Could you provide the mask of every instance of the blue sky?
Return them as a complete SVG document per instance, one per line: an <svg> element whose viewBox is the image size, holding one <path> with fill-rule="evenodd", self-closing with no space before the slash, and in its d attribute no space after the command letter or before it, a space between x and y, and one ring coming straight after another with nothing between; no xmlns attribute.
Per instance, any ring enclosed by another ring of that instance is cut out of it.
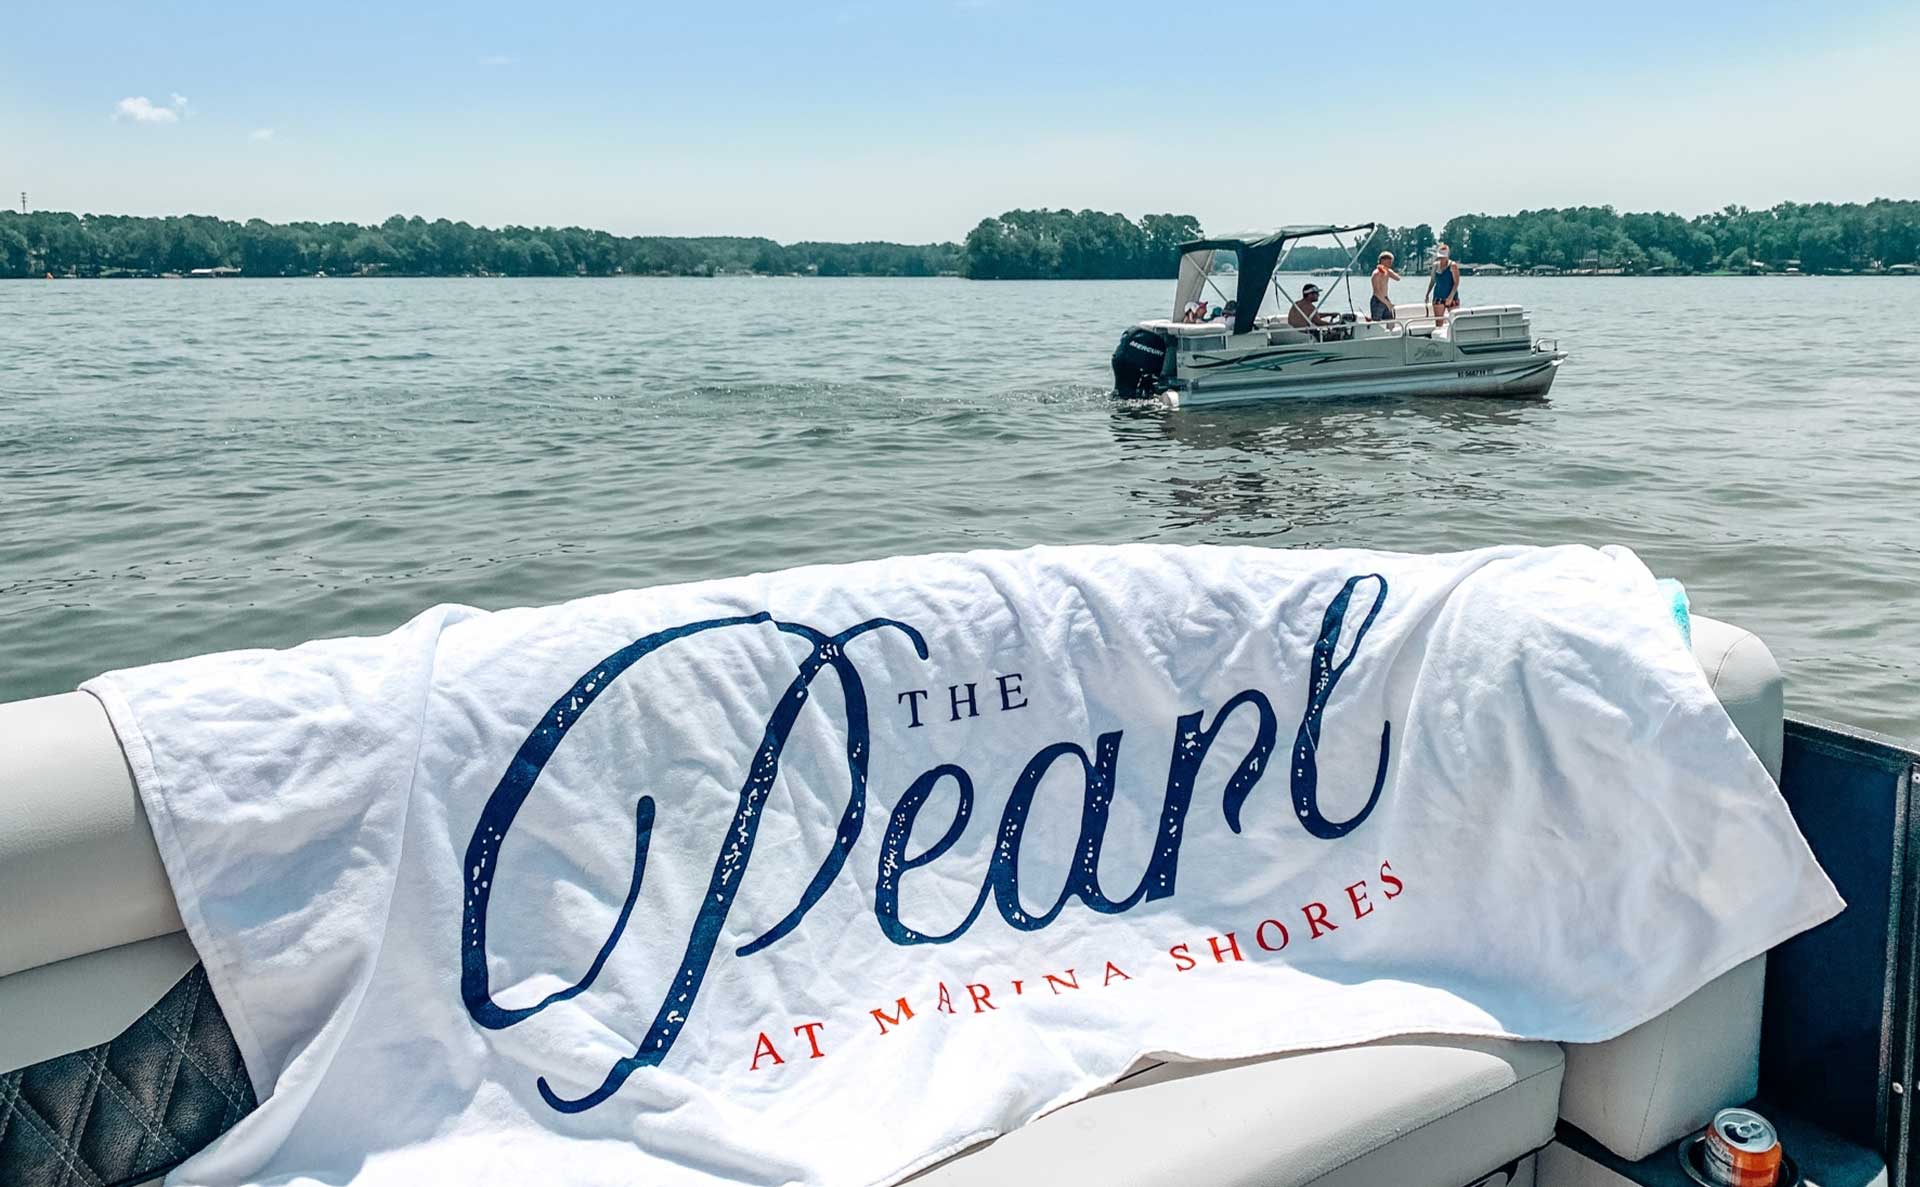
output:
<svg viewBox="0 0 1920 1187"><path fill-rule="evenodd" d="M1321 218L1437 222L1456 212L1588 203L1695 213L1724 204L1920 196L1920 140L1909 90L1920 59L1920 4L1870 1L1839 8L1773 3L1231 5L1219 3L1020 3L1016 0L808 3L296 5L262 1L185 4L22 3L10 7L0 48L0 193L45 209L374 221L396 212L485 223L577 223L632 234L764 233L779 238L956 239L982 217L1016 205L1195 213L1214 232Z"/></svg>

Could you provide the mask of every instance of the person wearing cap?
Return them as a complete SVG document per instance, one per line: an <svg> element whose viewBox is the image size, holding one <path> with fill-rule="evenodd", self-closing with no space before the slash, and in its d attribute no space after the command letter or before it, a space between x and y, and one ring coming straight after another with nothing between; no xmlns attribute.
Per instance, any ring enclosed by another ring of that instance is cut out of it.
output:
<svg viewBox="0 0 1920 1187"><path fill-rule="evenodd" d="M1306 329L1312 327L1332 324L1336 320L1329 315L1317 311L1317 304L1320 294L1318 286L1309 282L1302 287L1300 297L1291 304L1287 317L1289 327Z"/></svg>
<svg viewBox="0 0 1920 1187"><path fill-rule="evenodd" d="M1441 242L1436 249L1428 287L1428 300L1432 315L1443 326L1446 319L1446 310L1459 306L1460 269L1450 257L1450 250L1447 244Z"/></svg>
<svg viewBox="0 0 1920 1187"><path fill-rule="evenodd" d="M1371 279L1372 291L1369 314L1372 321L1393 321L1396 315L1392 304L1388 297L1388 282L1403 279L1393 268L1394 256L1391 251L1381 251Z"/></svg>

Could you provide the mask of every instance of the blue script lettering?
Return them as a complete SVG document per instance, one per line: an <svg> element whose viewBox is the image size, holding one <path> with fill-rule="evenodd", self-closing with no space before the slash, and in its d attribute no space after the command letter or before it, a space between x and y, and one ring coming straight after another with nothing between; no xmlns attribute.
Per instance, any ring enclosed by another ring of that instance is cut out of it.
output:
<svg viewBox="0 0 1920 1187"><path fill-rule="evenodd" d="M901 622L877 618L830 636L809 626L776 620L764 613L698 621L643 637L605 658L556 701L522 745L484 806L466 850L461 992L469 1017L488 1030L510 1027L587 990L598 977L629 923L641 889L656 812L652 796L638 797L632 877L614 925L580 980L528 1006L507 1008L492 1000L487 967L486 920L500 849L519 811L565 736L605 689L646 656L673 642L713 630L764 623L813 645L768 719L676 973L634 1055L617 1060L598 1087L580 1098L562 1098L542 1076L536 1086L549 1107L579 1113L610 1099L636 1070L662 1063L689 1019L736 892L744 880L765 802L778 774L780 758L815 677L831 667L843 692L850 791L829 852L785 917L735 953L747 957L790 935L837 878L860 834L865 812L870 727L864 683L845 646L863 634L890 627L908 636L921 660L930 654L921 633ZM1206 725L1203 711L1178 718L1154 847L1139 881L1125 897L1113 899L1100 886L1098 870L1117 782L1122 730L1099 734L1091 754L1078 744L1060 741L1040 749L1017 776L1000 814L988 871L967 916L941 934L925 934L900 922L900 883L906 873L940 859L961 839L973 815L976 795L973 777L960 765L945 763L925 771L900 795L881 841L873 912L883 934L896 945L939 944L954 941L976 922L990 897L1007 925L1026 932L1047 927L1074 897L1095 913L1115 914L1174 894L1181 841L1201 766L1229 719L1242 708L1254 712L1254 738L1222 788L1222 814L1233 832L1241 831L1241 809L1268 766L1279 736L1276 714L1264 693L1249 688L1229 699ZM1388 767L1392 723L1383 723L1376 777L1364 807L1344 821L1330 821L1319 812L1317 755L1328 702L1387 600L1387 583L1378 573L1350 578L1327 606L1312 654L1307 703L1296 737L1290 776L1291 803L1305 831L1322 840L1338 839L1362 824L1380 800ZM1081 770L1082 814L1072 865L1056 898L1041 912L1028 911L1020 896L1017 863L1034 797L1052 766L1069 760ZM944 780L952 780L959 795L951 818L938 838L917 855L907 852L919 814ZM1334 663L1357 588L1369 581L1379 586L1369 609L1352 631L1345 660ZM1006 677L1001 677L1002 708L1009 698Z"/></svg>
<svg viewBox="0 0 1920 1187"><path fill-rule="evenodd" d="M1291 791L1294 807L1304 827L1315 837L1331 840L1346 835L1366 819L1377 804L1385 783L1389 760L1391 721L1382 724L1377 772L1367 802L1355 815L1341 822L1328 821L1319 811L1317 753L1325 708L1338 682L1358 653L1359 646L1386 602L1387 582L1376 574L1349 578L1324 612L1322 626L1313 651L1307 707L1296 738L1291 775ZM1346 659L1335 666L1332 661L1355 590L1365 581L1378 582L1378 594L1356 630Z"/></svg>
<svg viewBox="0 0 1920 1187"><path fill-rule="evenodd" d="M629 891L613 928L581 981L525 1008L504 1009L491 1000L486 963L486 914L499 850L517 813L564 736L605 689L638 660L673 641L718 628L765 622L813 641L814 646L780 700L752 762L679 968L636 1054L617 1061L598 1088L579 1099L559 1098L543 1076L536 1085L546 1103L559 1112L581 1112L606 1100L640 1067L656 1065L665 1057L689 1017L721 929L747 867L765 799L777 776L780 754L805 701L808 686L824 666L832 666L842 683L847 717L847 757L853 782L832 850L790 914L748 949L770 943L793 928L837 875L859 833L863 817L868 753L868 724L863 687L854 665L844 657L844 644L879 627L894 627L909 635L922 659L928 655L924 640L913 628L888 620L872 620L830 637L803 625L778 622L763 614L703 621L649 635L611 655L558 700L522 746L483 809L467 851L465 867L469 875L463 926L462 997L471 1018L488 1029L503 1029L584 991L595 980L627 925L643 877L653 813L652 797L641 797L637 810L639 836Z"/></svg>
<svg viewBox="0 0 1920 1187"><path fill-rule="evenodd" d="M889 823L879 856L874 911L883 932L896 945L949 942L965 932L977 918L986 898L983 890L968 915L949 932L931 937L901 924L898 909L900 878L909 870L929 864L947 852L963 833L973 811L974 793L972 778L965 769L953 764L941 764L921 774L902 796ZM942 836L919 855L909 857L904 853L918 815L941 779L951 778L956 783L958 798L955 814Z"/></svg>

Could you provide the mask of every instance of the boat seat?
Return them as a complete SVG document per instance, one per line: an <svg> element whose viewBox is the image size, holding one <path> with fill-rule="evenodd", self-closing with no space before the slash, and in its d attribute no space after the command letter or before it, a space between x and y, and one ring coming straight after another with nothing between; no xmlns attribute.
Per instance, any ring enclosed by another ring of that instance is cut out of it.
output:
<svg viewBox="0 0 1920 1187"><path fill-rule="evenodd" d="M1480 1039L1401 1038L1365 1045L1230 1062L1160 1064L973 1151L943 1163L909 1181L916 1187L981 1187L1060 1180L1134 1184L1206 1184L1217 1187L1464 1187L1548 1144L1554 1133L1564 1060L1557 1044Z"/></svg>
<svg viewBox="0 0 1920 1187"><path fill-rule="evenodd" d="M918 1187L1042 1181L1062 1177L1138 1185L1200 1183L1270 1187L1455 1187L1483 1183L1532 1183L1531 1160L1511 1177L1503 1169L1551 1141L1557 1113L1624 1158L1637 1159L1702 1123L1715 1109L1751 1098L1757 1079L1763 957L1717 979L1666 1014L1605 1044L1567 1045L1429 1036L1234 1062L1160 1064L920 1174ZM0 1074L113 1038L175 982L194 960L116 740L98 703L83 693L0 706L0 788L0 901L11 907L0 933ZM1777 780L1783 744L1783 686L1778 667L1760 639L1737 628L1695 616L1693 652L1732 721Z"/></svg>
<svg viewBox="0 0 1920 1187"><path fill-rule="evenodd" d="M1221 337L1229 332L1229 325L1223 320L1214 320L1192 323L1170 322L1154 327L1174 338Z"/></svg>

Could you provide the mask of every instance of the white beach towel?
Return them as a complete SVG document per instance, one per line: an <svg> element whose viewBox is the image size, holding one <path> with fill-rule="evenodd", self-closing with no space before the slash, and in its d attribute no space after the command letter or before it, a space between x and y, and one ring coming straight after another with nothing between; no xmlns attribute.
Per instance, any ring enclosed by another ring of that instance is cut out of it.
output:
<svg viewBox="0 0 1920 1187"><path fill-rule="evenodd" d="M1220 1059L1429 1031L1593 1042L1647 1020L1725 970L1837 912L1840 901L1685 648L1650 573L1625 550L1506 548L1443 556L1126 546L906 558L648 590L497 614L440 606L387 636L218 655L110 674L91 682L123 741L185 919L263 1104L169 1181L191 1183L883 1184L1091 1092L1147 1054Z"/></svg>

